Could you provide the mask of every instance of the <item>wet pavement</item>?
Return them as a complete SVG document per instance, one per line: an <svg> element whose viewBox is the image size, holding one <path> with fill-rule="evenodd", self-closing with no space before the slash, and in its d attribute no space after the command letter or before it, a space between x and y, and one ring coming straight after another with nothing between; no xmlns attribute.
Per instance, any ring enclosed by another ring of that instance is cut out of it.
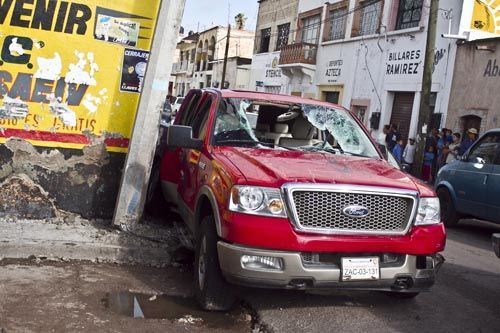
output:
<svg viewBox="0 0 500 333"><path fill-rule="evenodd" d="M238 326L238 321L241 314L242 316L242 309L237 307L236 309L228 313L216 312L209 312L200 310L194 297L149 294L126 291L120 291L118 292L108 293L101 301L106 308L119 314L134 318L157 319L167 319L176 321L182 323L203 323L204 327L216 329L230 329Z"/></svg>
<svg viewBox="0 0 500 333"><path fill-rule="evenodd" d="M252 332L252 318L245 309L239 306L229 313L212 313L201 311L194 300L191 286L192 280L192 272L184 267L173 267L160 269L141 266L126 266L80 262L52 262L34 259L29 261L9 260L0 261L0 332L158 332Z"/></svg>

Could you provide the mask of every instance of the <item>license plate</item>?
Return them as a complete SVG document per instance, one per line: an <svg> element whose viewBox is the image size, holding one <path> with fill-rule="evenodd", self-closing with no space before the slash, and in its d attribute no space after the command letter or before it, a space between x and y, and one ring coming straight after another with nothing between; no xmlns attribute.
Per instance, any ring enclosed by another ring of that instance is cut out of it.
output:
<svg viewBox="0 0 500 333"><path fill-rule="evenodd" d="M365 258L342 258L342 281L369 280L377 280L380 278L379 259L378 257L369 257Z"/></svg>

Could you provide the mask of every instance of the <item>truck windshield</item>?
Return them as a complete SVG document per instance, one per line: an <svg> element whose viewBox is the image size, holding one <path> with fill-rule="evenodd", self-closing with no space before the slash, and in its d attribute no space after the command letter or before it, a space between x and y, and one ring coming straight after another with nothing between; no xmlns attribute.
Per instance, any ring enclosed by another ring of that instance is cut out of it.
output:
<svg viewBox="0 0 500 333"><path fill-rule="evenodd" d="M291 105L275 103L263 100L254 100L235 98L226 98L221 101L218 111L215 126L213 140L214 144L220 146L255 146L270 149L284 149L316 152L318 151L335 154L344 154L376 158L380 157L373 144L363 130L347 111L342 109L312 104Z"/></svg>

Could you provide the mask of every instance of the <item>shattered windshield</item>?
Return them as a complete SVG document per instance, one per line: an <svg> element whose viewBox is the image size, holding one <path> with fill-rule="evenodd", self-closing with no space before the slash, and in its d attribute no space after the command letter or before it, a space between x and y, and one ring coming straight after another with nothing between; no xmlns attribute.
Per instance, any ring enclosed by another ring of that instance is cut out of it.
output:
<svg viewBox="0 0 500 333"><path fill-rule="evenodd" d="M378 152L366 134L349 113L343 109L311 104L284 104L267 101L232 98L226 98L221 101L216 118L213 141L215 145L230 146L256 146L269 149L277 149L294 150L340 154L379 158Z"/></svg>

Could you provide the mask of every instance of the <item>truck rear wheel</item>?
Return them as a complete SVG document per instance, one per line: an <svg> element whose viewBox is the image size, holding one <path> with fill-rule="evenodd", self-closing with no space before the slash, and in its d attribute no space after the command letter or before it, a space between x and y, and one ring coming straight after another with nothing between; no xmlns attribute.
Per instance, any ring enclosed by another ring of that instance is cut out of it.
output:
<svg viewBox="0 0 500 333"><path fill-rule="evenodd" d="M231 309L236 300L233 288L230 284L226 282L220 269L217 250L217 243L218 239L213 216L207 216L201 220L199 237L196 245L195 260L195 286L197 299L201 307L206 310L215 311L226 311Z"/></svg>
<svg viewBox="0 0 500 333"><path fill-rule="evenodd" d="M450 193L446 188L440 188L436 191L439 198L441 209L441 217L445 226L451 228L457 225L460 218L459 214L457 212Z"/></svg>

